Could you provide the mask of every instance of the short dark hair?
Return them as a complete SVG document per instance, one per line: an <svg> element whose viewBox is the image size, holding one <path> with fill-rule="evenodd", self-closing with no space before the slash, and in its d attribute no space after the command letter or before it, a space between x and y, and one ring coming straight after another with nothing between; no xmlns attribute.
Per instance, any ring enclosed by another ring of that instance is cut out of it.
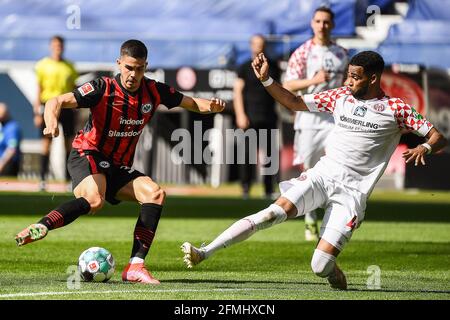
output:
<svg viewBox="0 0 450 320"><path fill-rule="evenodd" d="M375 73L381 75L384 69L385 64L383 59L381 55L376 52L372 51L363 51L353 56L349 63L350 65L363 67L365 75L371 75Z"/></svg>
<svg viewBox="0 0 450 320"><path fill-rule="evenodd" d="M325 12L329 14L331 18L332 22L334 22L334 17L335 15L333 11L329 7L325 6L321 6L317 8L316 8L313 14L313 18L317 12Z"/></svg>
<svg viewBox="0 0 450 320"><path fill-rule="evenodd" d="M51 37L50 42L55 41L57 41L64 45L65 40L62 36L58 35L55 35Z"/></svg>
<svg viewBox="0 0 450 320"><path fill-rule="evenodd" d="M128 56L138 59L147 59L147 56L148 52L146 47L144 43L138 40L132 39L124 42L121 46L120 51L120 55L123 56L127 55Z"/></svg>

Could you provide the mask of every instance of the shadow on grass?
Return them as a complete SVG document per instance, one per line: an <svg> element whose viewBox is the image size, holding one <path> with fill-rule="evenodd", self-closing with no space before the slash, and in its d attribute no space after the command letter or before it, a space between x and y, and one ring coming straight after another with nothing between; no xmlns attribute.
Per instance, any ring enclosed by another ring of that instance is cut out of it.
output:
<svg viewBox="0 0 450 320"><path fill-rule="evenodd" d="M388 293L418 293L418 294L423 293L427 293L446 294L450 294L450 290L437 290L417 289L418 290L410 289L393 289L383 288L375 290L374 289L358 288L351 288L346 290L348 291L346 292L371 292L375 293L379 292Z"/></svg>
<svg viewBox="0 0 450 320"><path fill-rule="evenodd" d="M187 197L173 197L168 197L163 212L163 217L172 218L240 218L259 211L269 205L272 201L261 199L253 199L245 200L237 198ZM446 203L414 202L394 202L373 200L368 203L365 217L365 221L430 222L450 222L450 205ZM38 194L0 193L0 215L36 215L41 216L46 214L62 203L73 199L73 197L66 195ZM97 215L111 217L136 217L139 210L139 204L123 202L115 206L107 204Z"/></svg>
<svg viewBox="0 0 450 320"><path fill-rule="evenodd" d="M220 285L221 284L227 285L232 284L249 284L262 285L266 284L271 285L292 285L321 286L325 287L330 290L339 291L337 290L331 289L327 283L323 281L281 281L270 280L270 281L265 280L259 281L251 280L227 280L197 279L171 279L167 280L162 280L162 283L174 283L195 284L199 284L203 283ZM432 290L420 289L416 290L412 289L398 289L382 288L378 290L369 289L365 288L350 288L345 291L350 292L368 292L405 293L428 293L449 294L450 291L446 290ZM274 288L274 290L281 289L293 289L291 288Z"/></svg>
<svg viewBox="0 0 450 320"><path fill-rule="evenodd" d="M296 281L288 281L278 280L280 281L272 280L260 280L262 281L254 280L227 280L219 279L221 280L207 279L170 279L166 280L160 280L164 283L169 283L192 284L222 284L226 285L233 284L261 284L294 285L322 285L327 286L327 284L322 282Z"/></svg>

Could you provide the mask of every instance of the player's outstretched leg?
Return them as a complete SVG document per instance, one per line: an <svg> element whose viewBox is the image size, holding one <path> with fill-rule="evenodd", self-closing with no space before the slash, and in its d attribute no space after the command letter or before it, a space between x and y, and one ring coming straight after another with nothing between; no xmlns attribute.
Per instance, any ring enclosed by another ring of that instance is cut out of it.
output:
<svg viewBox="0 0 450 320"><path fill-rule="evenodd" d="M319 237L319 231L317 218L317 214L316 210L315 210L305 213L305 240L308 241L318 241Z"/></svg>
<svg viewBox="0 0 450 320"><path fill-rule="evenodd" d="M132 251L129 263L125 268L122 274L122 281L135 282L160 285L160 281L153 277L151 273L146 268L144 262L152 243L157 227L161 215L162 207L161 205L153 203L142 203L140 214L136 223L134 233L134 238Z"/></svg>
<svg viewBox="0 0 450 320"><path fill-rule="evenodd" d="M184 255L184 261L188 268L190 268L211 256L215 252L220 249L245 240L255 233L257 231L268 228L274 225L281 223L287 219L287 214L283 208L276 204L272 204L267 208L255 214L251 215L239 220L232 225L209 244L208 245L197 248L188 242L186 242L180 247Z"/></svg>
<svg viewBox="0 0 450 320"><path fill-rule="evenodd" d="M47 235L48 231L68 225L80 216L88 213L91 209L91 205L86 199L81 197L65 203L53 210L36 223L31 225L24 229L15 236L15 240L18 246L22 246L35 241L42 239Z"/></svg>

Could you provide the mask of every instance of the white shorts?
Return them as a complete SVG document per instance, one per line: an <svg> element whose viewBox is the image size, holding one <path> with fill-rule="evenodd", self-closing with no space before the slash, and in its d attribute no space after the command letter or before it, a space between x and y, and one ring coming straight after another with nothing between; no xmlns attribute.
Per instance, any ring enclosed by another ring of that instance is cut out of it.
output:
<svg viewBox="0 0 450 320"><path fill-rule="evenodd" d="M313 168L303 173L297 178L281 182L280 185L281 197L286 198L296 206L298 212L297 217L318 208L325 208L325 213L319 236L341 251L344 246L350 239L354 229L358 228L364 218L367 196L354 189L348 188L340 183L321 175Z"/></svg>
<svg viewBox="0 0 450 320"><path fill-rule="evenodd" d="M303 164L306 169L312 168L319 160L325 153L326 140L328 136L334 125L330 123L330 125L322 129L308 129L296 130L295 133L293 149L294 149L294 154L293 165L298 165Z"/></svg>

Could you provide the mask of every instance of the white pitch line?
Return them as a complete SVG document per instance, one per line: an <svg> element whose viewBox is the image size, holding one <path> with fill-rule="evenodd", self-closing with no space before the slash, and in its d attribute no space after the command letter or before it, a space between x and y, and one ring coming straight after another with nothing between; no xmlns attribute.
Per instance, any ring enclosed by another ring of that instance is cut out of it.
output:
<svg viewBox="0 0 450 320"><path fill-rule="evenodd" d="M99 294L122 293L152 293L165 292L169 293L186 292L224 292L231 291L229 292L238 291L263 291L274 290L269 288L224 288L220 289L176 289L136 290L116 290L94 291L79 291L75 290L73 291L51 292L44 292L24 293L4 294L0 294L0 298L15 298L24 297L43 296L66 295L92 294Z"/></svg>

